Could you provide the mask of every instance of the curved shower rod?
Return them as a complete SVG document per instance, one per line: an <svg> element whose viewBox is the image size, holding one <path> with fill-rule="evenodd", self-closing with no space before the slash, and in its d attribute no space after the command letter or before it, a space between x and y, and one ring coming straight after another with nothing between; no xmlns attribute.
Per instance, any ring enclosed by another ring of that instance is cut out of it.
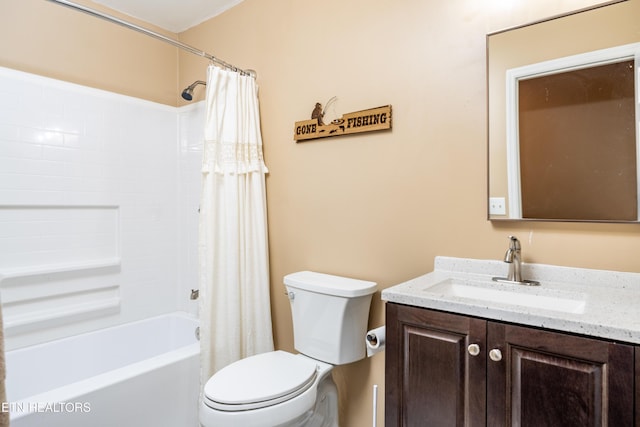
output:
<svg viewBox="0 0 640 427"><path fill-rule="evenodd" d="M255 78L257 74L252 70L244 70L222 60L212 55L181 42L148 29L118 18L73 2L65 0L47 0L87 14L122 26L144 34L165 42L196 55L206 58L215 63L226 68Z"/></svg>

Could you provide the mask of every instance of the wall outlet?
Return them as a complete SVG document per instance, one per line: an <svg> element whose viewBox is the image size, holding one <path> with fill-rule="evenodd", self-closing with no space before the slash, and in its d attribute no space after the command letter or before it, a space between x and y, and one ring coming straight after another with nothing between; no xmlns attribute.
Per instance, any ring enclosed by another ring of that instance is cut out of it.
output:
<svg viewBox="0 0 640 427"><path fill-rule="evenodd" d="M506 215L505 197L489 197L489 214L494 215Z"/></svg>

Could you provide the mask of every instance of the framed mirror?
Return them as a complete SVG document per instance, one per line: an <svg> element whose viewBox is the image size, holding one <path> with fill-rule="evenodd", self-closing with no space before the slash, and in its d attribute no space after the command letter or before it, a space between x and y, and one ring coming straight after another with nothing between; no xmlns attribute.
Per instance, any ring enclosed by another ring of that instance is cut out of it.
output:
<svg viewBox="0 0 640 427"><path fill-rule="evenodd" d="M638 193L640 186L638 169L640 129L640 33L636 17L640 16L640 2L633 0L610 2L574 13L507 30L489 34L487 40L488 137L488 217L492 220L537 220L558 221L637 222L640 214Z"/></svg>

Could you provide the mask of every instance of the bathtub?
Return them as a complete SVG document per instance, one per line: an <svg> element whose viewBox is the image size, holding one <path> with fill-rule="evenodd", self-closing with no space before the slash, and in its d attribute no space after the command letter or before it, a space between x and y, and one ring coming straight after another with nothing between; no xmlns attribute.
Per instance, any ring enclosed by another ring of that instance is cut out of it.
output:
<svg viewBox="0 0 640 427"><path fill-rule="evenodd" d="M199 344L195 335L197 320L184 313L173 313L11 351L6 353L7 375L7 402L1 409L10 411L11 427L114 427L198 427L199 355Z"/></svg>

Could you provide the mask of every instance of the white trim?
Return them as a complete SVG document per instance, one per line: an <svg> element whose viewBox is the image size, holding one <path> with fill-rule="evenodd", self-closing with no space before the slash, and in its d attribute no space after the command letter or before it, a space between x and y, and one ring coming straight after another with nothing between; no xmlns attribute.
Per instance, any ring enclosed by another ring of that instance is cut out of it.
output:
<svg viewBox="0 0 640 427"><path fill-rule="evenodd" d="M508 70L506 81L506 122L507 126L506 133L507 176L508 194L508 206L509 218L522 218L522 214L520 170L519 136L518 133L519 126L518 117L518 100L517 79L511 80L510 73L513 70Z"/></svg>

